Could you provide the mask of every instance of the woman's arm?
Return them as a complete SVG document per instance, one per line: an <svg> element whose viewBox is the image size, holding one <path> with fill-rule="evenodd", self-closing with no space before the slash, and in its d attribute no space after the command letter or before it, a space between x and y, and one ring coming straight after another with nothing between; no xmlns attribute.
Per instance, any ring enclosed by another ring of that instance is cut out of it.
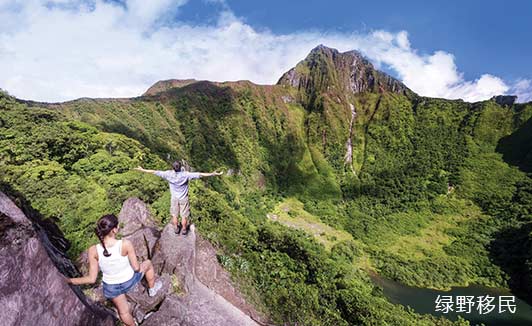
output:
<svg viewBox="0 0 532 326"><path fill-rule="evenodd" d="M68 279L68 283L76 285L88 284L92 284L96 282L97 277L99 269L97 255L96 246L91 246L88 251L89 265L89 275L77 278L72 278Z"/></svg>
<svg viewBox="0 0 532 326"><path fill-rule="evenodd" d="M140 267L133 244L128 240L124 239L122 243L123 250L124 248L129 259L130 264L134 271L138 272L139 270L140 272Z"/></svg>
<svg viewBox="0 0 532 326"><path fill-rule="evenodd" d="M134 170L142 172L154 174L154 173L158 171L154 170L145 169L140 166L137 166L139 167L134 168Z"/></svg>

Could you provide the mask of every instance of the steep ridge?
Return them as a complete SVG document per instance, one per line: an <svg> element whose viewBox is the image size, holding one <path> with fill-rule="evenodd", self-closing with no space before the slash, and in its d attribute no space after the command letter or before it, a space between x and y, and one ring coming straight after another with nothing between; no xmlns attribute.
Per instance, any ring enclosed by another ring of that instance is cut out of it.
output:
<svg viewBox="0 0 532 326"><path fill-rule="evenodd" d="M160 232L156 227L146 204L137 198L129 198L124 203L118 218L122 227L121 234L133 243L140 260L152 259L158 277L163 283L163 287L156 297L149 297L144 284L139 284L127 295L134 318L143 325L181 325L185 326L208 325L230 326L235 325L258 325L256 321L268 321L265 317L257 312L252 305L246 302L227 274L219 264L216 258L216 250L196 233L195 227L191 226L191 232L186 236L175 235L173 226L168 225ZM92 289L91 296L104 303L101 285ZM86 270L87 266L86 260L80 260L80 269Z"/></svg>
<svg viewBox="0 0 532 326"><path fill-rule="evenodd" d="M44 230L29 219L6 194L0 191L0 270L2 271L0 279L0 322L5 326L34 325L52 326L59 325L115 325L113 315L87 299L79 289L69 287L65 278L57 268L74 267L59 249L53 246Z"/></svg>
<svg viewBox="0 0 532 326"><path fill-rule="evenodd" d="M160 241L160 250L155 254L153 262L160 274L167 273L177 275L184 294L180 296L172 296L169 303L164 302L160 309L148 319L146 325L222 325L226 326L239 325L258 325L253 319L218 293L204 284L196 274L197 266L212 263L212 261L200 261L197 257L197 237L194 226L186 237L175 236L173 226L167 225L163 230ZM176 304L181 307L174 310ZM213 270L217 267L210 265ZM228 284L218 286L232 286Z"/></svg>

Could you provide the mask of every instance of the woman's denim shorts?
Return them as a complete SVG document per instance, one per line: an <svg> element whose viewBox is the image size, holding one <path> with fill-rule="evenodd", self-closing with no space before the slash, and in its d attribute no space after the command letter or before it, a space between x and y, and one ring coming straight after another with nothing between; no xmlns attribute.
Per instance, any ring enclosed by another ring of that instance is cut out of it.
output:
<svg viewBox="0 0 532 326"><path fill-rule="evenodd" d="M135 272L132 278L125 282L117 284L108 284L103 281L103 292L104 296L108 299L112 299L120 295L128 292L132 288L143 278L144 274L140 272Z"/></svg>

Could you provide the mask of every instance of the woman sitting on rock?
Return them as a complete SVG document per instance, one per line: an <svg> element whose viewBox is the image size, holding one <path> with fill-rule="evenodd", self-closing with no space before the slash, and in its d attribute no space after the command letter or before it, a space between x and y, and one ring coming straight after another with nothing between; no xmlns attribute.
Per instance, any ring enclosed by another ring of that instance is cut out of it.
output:
<svg viewBox="0 0 532 326"><path fill-rule="evenodd" d="M116 235L118 232L118 219L113 215L105 215L100 218L97 223L96 233L101 243L88 248L89 270L89 275L82 277L69 279L69 283L77 285L95 283L98 275L98 268L102 269L103 290L104 296L112 301L118 310L119 315L124 324L130 326L134 326L135 322L129 310L129 306L125 294L131 289L145 276L149 286L148 292L149 296L154 296L163 284L159 281L155 282L155 274L153 266L151 262L147 260L139 264L132 243L127 240L117 240Z"/></svg>

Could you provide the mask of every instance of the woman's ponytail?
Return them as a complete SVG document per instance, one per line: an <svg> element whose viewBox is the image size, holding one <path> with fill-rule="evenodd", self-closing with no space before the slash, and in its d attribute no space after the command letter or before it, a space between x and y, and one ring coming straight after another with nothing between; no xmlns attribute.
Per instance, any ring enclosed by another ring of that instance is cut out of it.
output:
<svg viewBox="0 0 532 326"><path fill-rule="evenodd" d="M104 242L104 237L111 232L114 228L118 226L118 219L112 214L108 214L110 215L105 215L101 217L98 221L97 226L95 232L104 250L103 253L105 257L109 257L111 255L106 248Z"/></svg>
<svg viewBox="0 0 532 326"><path fill-rule="evenodd" d="M103 253L105 257L109 257L111 255L107 250L103 240L104 238L101 234L100 230L97 228L96 227L95 232L104 250Z"/></svg>

